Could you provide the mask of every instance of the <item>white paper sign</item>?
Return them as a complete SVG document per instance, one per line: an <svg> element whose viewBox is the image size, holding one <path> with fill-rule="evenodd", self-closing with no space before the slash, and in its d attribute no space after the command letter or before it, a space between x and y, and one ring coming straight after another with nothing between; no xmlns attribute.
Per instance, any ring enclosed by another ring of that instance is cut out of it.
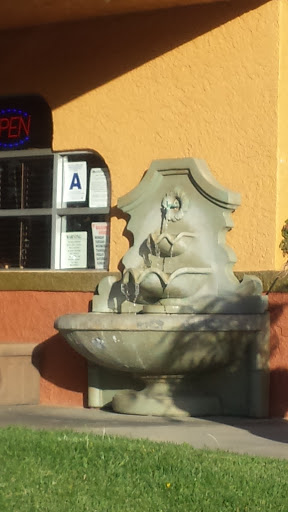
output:
<svg viewBox="0 0 288 512"><path fill-rule="evenodd" d="M87 188L87 164L85 161L77 162L72 162L64 161L63 172L63 203L72 202L83 202L86 200Z"/></svg>
<svg viewBox="0 0 288 512"><path fill-rule="evenodd" d="M89 198L89 207L104 207L108 206L108 192L107 177L104 171L100 168L92 168L90 172Z"/></svg>
<svg viewBox="0 0 288 512"><path fill-rule="evenodd" d="M82 232L69 232L61 233L61 269L74 268L87 268L87 232Z"/></svg>
<svg viewBox="0 0 288 512"><path fill-rule="evenodd" d="M109 239L108 224L105 222L93 222L91 225L92 229L92 233L94 253L95 268L101 270L108 268L108 251Z"/></svg>

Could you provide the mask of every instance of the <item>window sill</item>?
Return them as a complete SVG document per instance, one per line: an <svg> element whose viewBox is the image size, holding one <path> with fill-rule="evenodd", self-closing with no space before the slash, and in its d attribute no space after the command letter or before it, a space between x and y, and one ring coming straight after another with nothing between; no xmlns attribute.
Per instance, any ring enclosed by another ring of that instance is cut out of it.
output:
<svg viewBox="0 0 288 512"><path fill-rule="evenodd" d="M121 278L120 272L114 272L91 270L76 271L32 270L10 270L0 269L0 291L63 291L86 292L94 292L101 279L106 276L112 275ZM253 275L257 276L263 282L263 291L267 292L279 273L278 271L248 271L244 272L234 272L239 281L243 279L244 274ZM284 293L288 293L288 277L277 280L271 292Z"/></svg>
<svg viewBox="0 0 288 512"><path fill-rule="evenodd" d="M94 292L98 284L103 277L110 275L114 275L120 278L120 272L99 271L95 270L71 271L35 270L0 270L0 291L55 291Z"/></svg>

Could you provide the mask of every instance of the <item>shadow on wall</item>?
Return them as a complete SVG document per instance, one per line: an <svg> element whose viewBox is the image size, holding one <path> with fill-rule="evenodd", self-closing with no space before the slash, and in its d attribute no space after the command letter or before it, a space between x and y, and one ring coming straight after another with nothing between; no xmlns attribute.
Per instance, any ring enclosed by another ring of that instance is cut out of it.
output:
<svg viewBox="0 0 288 512"><path fill-rule="evenodd" d="M120 219L125 221L125 225L124 229L122 233L122 237L127 239L130 248L133 244L133 235L132 233L127 227L129 220L129 215L125 213L119 208L115 205L111 207L110 212L110 220L114 218L115 219L120 220ZM121 258L116 268L120 271L118 272L123 272L124 270L124 266Z"/></svg>
<svg viewBox="0 0 288 512"><path fill-rule="evenodd" d="M270 404L270 417L282 417L288 419L288 369L278 368L279 369L272 370L270 374L270 393L271 397Z"/></svg>
<svg viewBox="0 0 288 512"><path fill-rule="evenodd" d="M53 109L145 63L241 15L246 12L257 8L269 0L236 0L231 2L171 9L113 17L106 17L84 22L50 25L19 30L0 32L0 47L5 49L5 56L1 64L1 76L0 95L37 92L44 95Z"/></svg>
<svg viewBox="0 0 288 512"><path fill-rule="evenodd" d="M270 332L270 416L275 417L284 417L288 418L288 294L284 293L271 293L269 296L269 305L271 329Z"/></svg>
<svg viewBox="0 0 288 512"><path fill-rule="evenodd" d="M50 397L45 395L54 395L50 401L54 405L65 402L69 405L71 393L82 395L82 406L87 407L88 400L87 395L88 390L87 371L87 363L85 359L70 347L61 335L57 334L37 346L33 353L32 358L33 365L37 368L43 381L47 381L54 386L48 386L48 391L40 385L40 397L41 403L49 401Z"/></svg>

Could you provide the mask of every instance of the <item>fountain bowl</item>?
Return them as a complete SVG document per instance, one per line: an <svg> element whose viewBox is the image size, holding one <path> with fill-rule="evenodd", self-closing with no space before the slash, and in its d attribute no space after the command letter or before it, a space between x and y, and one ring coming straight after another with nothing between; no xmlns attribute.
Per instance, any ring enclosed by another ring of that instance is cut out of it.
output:
<svg viewBox="0 0 288 512"><path fill-rule="evenodd" d="M259 346L255 351L255 342L258 332L263 331L263 315L167 314L147 314L84 313L60 316L55 322L55 326L75 350L93 364L139 377L147 385L143 391L120 391L112 401L114 411L132 414L169 415L196 415L222 414L221 401L218 396L195 397L188 381L204 374L216 372L222 368L233 368L233 364L239 364L249 353L252 358L254 353L259 353ZM249 366L256 366L252 359Z"/></svg>
<svg viewBox="0 0 288 512"><path fill-rule="evenodd" d="M92 362L107 367L135 374L166 375L177 375L206 370L228 365L242 357L249 341L248 333L257 331L257 324L250 321L248 315L219 315L153 314L120 314L106 313L100 314L94 313L65 315L56 320L55 327L61 332L72 347Z"/></svg>

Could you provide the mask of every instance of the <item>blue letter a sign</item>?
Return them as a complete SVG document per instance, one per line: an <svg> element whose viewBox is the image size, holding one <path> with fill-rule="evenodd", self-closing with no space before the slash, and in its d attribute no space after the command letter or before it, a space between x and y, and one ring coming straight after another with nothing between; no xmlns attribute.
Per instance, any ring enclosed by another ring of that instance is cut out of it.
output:
<svg viewBox="0 0 288 512"><path fill-rule="evenodd" d="M76 187L79 191L82 188L79 176L80 175L76 172L74 172L69 189L69 190L73 190Z"/></svg>
<svg viewBox="0 0 288 512"><path fill-rule="evenodd" d="M72 202L83 202L86 200L87 186L87 164L85 161L73 162L69 162L64 159L63 172L63 203Z"/></svg>

